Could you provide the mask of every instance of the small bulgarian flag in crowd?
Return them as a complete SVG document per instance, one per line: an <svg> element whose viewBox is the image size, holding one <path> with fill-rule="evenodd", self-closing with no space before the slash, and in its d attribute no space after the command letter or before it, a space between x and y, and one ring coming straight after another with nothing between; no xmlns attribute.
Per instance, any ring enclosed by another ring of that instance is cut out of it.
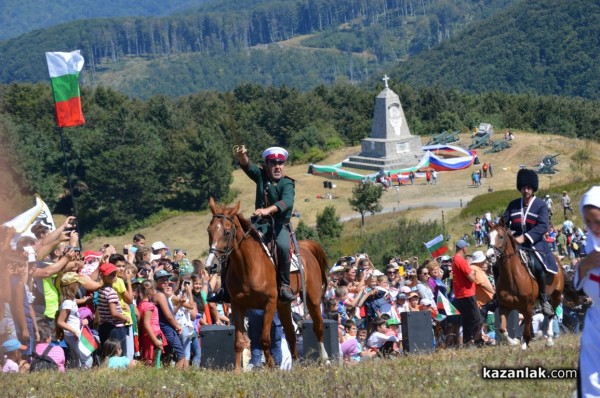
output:
<svg viewBox="0 0 600 398"><path fill-rule="evenodd" d="M437 306L438 310L442 310L445 312L446 316L456 315L460 315L460 313L450 302L444 295L438 292L437 299Z"/></svg>
<svg viewBox="0 0 600 398"><path fill-rule="evenodd" d="M91 355L98 347L98 343L95 338L88 326L84 326L81 331L78 347L81 353L87 356Z"/></svg>
<svg viewBox="0 0 600 398"><path fill-rule="evenodd" d="M57 127L71 127L85 124L85 120L82 111L78 78L84 64L84 59L79 50L71 52L46 52L47 63L54 97L57 123Z"/></svg>
<svg viewBox="0 0 600 398"><path fill-rule="evenodd" d="M433 239L426 243L425 244L428 250L434 258L442 255L449 249L445 246L444 242L444 238L443 234L440 234Z"/></svg>

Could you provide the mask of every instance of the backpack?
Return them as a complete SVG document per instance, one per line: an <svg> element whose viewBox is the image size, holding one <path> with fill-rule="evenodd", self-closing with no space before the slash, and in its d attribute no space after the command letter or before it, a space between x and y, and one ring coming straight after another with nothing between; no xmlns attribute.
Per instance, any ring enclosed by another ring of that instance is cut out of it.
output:
<svg viewBox="0 0 600 398"><path fill-rule="evenodd" d="M38 355L35 351L32 356L32 360L30 366L30 372L47 371L55 371L59 369L57 364L55 363L53 359L47 355L52 347L49 343L42 355Z"/></svg>

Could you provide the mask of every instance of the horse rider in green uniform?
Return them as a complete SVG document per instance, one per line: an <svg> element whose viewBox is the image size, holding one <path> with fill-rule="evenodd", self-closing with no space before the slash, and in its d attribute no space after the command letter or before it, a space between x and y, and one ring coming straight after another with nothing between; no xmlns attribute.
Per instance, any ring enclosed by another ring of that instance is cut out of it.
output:
<svg viewBox="0 0 600 398"><path fill-rule="evenodd" d="M268 242L275 238L276 244L277 268L278 272L277 280L279 295L279 300L286 302L294 301L296 297L290 286L291 245L289 224L293 212L295 192L295 181L284 174L285 163L288 157L288 152L282 147L270 147L262 153L263 165L259 166L249 160L245 146L241 145L235 148L235 155L242 169L256 184L255 210L252 215L261 219L253 224L263 235L263 241ZM227 291L220 292L216 296L208 300L212 302L227 301Z"/></svg>

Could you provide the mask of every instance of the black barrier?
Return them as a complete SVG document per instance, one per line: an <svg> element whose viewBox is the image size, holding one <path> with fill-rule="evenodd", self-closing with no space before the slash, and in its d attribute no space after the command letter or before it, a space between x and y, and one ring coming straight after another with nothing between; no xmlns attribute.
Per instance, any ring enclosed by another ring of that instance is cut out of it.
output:
<svg viewBox="0 0 600 398"><path fill-rule="evenodd" d="M432 321L431 311L419 311L401 312L402 343L403 351L412 353L419 352L430 352L434 351Z"/></svg>

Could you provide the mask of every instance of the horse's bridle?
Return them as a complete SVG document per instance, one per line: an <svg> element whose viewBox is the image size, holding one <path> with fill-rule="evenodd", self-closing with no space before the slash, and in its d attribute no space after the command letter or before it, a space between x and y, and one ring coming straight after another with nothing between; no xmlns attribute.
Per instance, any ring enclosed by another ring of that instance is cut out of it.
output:
<svg viewBox="0 0 600 398"><path fill-rule="evenodd" d="M234 239L237 234L237 230L235 222L233 218L223 214L214 214L213 219L217 218L221 218L229 221L232 225L232 229L228 230L233 232L228 236L227 242L224 249L219 249L212 247L209 250L209 254L211 253L215 255L215 256L221 264L225 264L224 262L238 245L248 236L251 230L246 231L238 242L234 242Z"/></svg>

